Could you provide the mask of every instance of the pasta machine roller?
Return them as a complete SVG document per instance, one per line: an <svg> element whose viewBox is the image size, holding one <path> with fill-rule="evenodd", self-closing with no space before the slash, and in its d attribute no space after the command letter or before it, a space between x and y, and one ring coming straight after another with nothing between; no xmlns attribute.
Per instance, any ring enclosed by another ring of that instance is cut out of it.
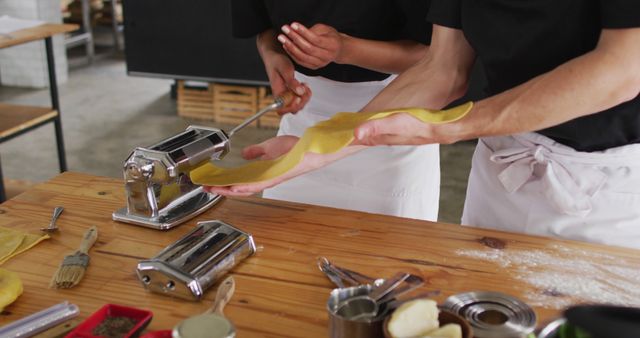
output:
<svg viewBox="0 0 640 338"><path fill-rule="evenodd" d="M221 160L229 152L231 136L267 112L289 105L295 95L289 92L273 100L272 104L264 108L227 133L220 129L210 127L190 126L184 131L148 147L138 147L129 156L124 163L123 171L126 194L126 207L120 209L111 214L114 220L162 230L169 229L186 221L209 209L220 200L222 196L204 191L202 187L191 182L189 175L191 171L211 161Z"/></svg>
<svg viewBox="0 0 640 338"><path fill-rule="evenodd" d="M218 220L199 222L196 227L185 236L168 246L151 259L140 261L137 266L136 272L144 287L150 291L166 295L189 300L200 300L206 290L242 261L255 253L256 247L252 236L229 224Z"/></svg>

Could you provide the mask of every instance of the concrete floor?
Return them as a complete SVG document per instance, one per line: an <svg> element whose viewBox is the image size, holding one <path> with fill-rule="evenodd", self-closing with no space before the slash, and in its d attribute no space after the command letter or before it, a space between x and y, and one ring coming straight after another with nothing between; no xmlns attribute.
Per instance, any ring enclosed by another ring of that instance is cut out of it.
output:
<svg viewBox="0 0 640 338"><path fill-rule="evenodd" d="M84 65L84 60L74 55L70 60L69 81L59 87L64 136L69 170L120 178L122 162L134 147L148 145L184 129L189 124L211 125L225 129L229 126L203 121L188 120L177 116L175 101L170 98L169 92L172 81L127 76L123 55L108 51L104 54L99 55L91 66ZM36 130L0 145L4 178L42 182L58 174L58 167L53 126L49 124ZM442 187L439 219L444 222L459 223L474 144L470 143L441 146ZM0 102L46 106L50 104L48 91L0 86ZM263 129L251 129L235 135L232 152L224 159L230 166L243 161L239 156L239 150L247 145L259 142L275 134L275 130Z"/></svg>

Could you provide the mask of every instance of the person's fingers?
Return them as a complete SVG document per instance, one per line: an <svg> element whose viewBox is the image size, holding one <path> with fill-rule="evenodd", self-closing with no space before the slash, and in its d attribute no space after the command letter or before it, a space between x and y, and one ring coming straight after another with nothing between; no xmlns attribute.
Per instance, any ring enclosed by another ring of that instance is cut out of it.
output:
<svg viewBox="0 0 640 338"><path fill-rule="evenodd" d="M323 66L333 60L333 53L328 49L331 49L331 42L324 38L320 38L316 35L312 33L307 29L300 25L299 24L297 29L293 29L286 25L281 28L285 33L293 45L294 44L304 54L318 58L321 61ZM310 42L300 34L303 30L313 35L314 40L317 44ZM292 24L293 27L296 24Z"/></svg>
<svg viewBox="0 0 640 338"><path fill-rule="evenodd" d="M294 114L303 109L306 104L309 100L305 100L301 97L297 97L290 105L281 108L276 111L278 115L282 116L288 113L292 113Z"/></svg>
<svg viewBox="0 0 640 338"><path fill-rule="evenodd" d="M381 119L377 120L368 121L358 126L354 131L355 143L359 144L368 145L376 145L370 143L372 138L380 134L381 132L380 128L384 127L383 126L383 122L387 119Z"/></svg>
<svg viewBox="0 0 640 338"><path fill-rule="evenodd" d="M408 129L412 129L413 123L423 123L410 115L402 112L398 112L384 118L367 121L356 128L354 134L357 139L363 139L367 137L388 134L401 134Z"/></svg>
<svg viewBox="0 0 640 338"><path fill-rule="evenodd" d="M286 37L302 51L308 54L312 55L314 54L314 50L318 48L318 47L314 45L299 34L298 34L296 30L291 29L288 25L284 25L281 29L283 33L285 33Z"/></svg>
<svg viewBox="0 0 640 338"><path fill-rule="evenodd" d="M289 105L278 110L277 112L279 115L283 115L289 112L296 112L302 109L309 101L312 95L311 89L305 85L305 93L301 96L296 97Z"/></svg>
<svg viewBox="0 0 640 338"><path fill-rule="evenodd" d="M310 62L311 57L307 55L302 57L303 58L299 58L300 54L299 49L297 54L295 51L292 50L296 47L292 47L288 45L283 45L283 48L289 55L294 62L304 67L311 69L317 69L321 67L321 61L319 60L313 62Z"/></svg>
<svg viewBox="0 0 640 338"><path fill-rule="evenodd" d="M366 122L357 127L354 132L354 136L356 140L356 144L370 145L395 144L421 144L425 138L420 127L424 123L409 114L400 112L382 119L378 119Z"/></svg>
<svg viewBox="0 0 640 338"><path fill-rule="evenodd" d="M291 67L284 67L278 70L279 75L284 83L284 86L277 91L271 91L276 95L282 95L285 91L290 90L299 96L303 95L306 91L306 86L300 82L295 78L295 70L292 64Z"/></svg>
<svg viewBox="0 0 640 338"><path fill-rule="evenodd" d="M205 190L208 191L226 196L249 196L279 184L321 166L323 160L327 155L322 155L310 153L305 155L304 160L293 168L284 174L275 178L266 181L244 184L240 184L221 187L204 187ZM270 141L274 142L278 140L280 144L291 143L292 146L297 142L298 138L294 136L282 136L271 139ZM327 156L331 157L332 156L340 158L345 154L333 154Z"/></svg>
<svg viewBox="0 0 640 338"><path fill-rule="evenodd" d="M403 135L385 134L382 135L374 136L366 140L366 143L362 143L362 145L375 146L388 145L386 146L401 145L422 145L430 143L425 139L421 137L408 137Z"/></svg>
<svg viewBox="0 0 640 338"><path fill-rule="evenodd" d="M312 95L312 92L310 88L309 87L305 87L307 88L304 95L300 96L301 100L299 104L303 107L308 103Z"/></svg>
<svg viewBox="0 0 640 338"><path fill-rule="evenodd" d="M204 186L203 189L208 192L217 194L225 196L242 197L250 196L263 190L273 186L282 181L274 179L267 181L255 183L234 185L228 186Z"/></svg>
<svg viewBox="0 0 640 338"><path fill-rule="evenodd" d="M291 135L281 135L269 139L259 144L247 146L242 151L242 158L249 160L258 158L261 160L269 160L277 158L291 150L299 140L298 137Z"/></svg>
<svg viewBox="0 0 640 338"><path fill-rule="evenodd" d="M294 23L289 29L288 25L283 26L283 30L292 43L294 43L299 50L306 54L318 58L324 64L333 61L333 56L332 51L330 51L332 43L327 39L318 37L318 36L311 32L302 25ZM313 39L313 42L308 40L300 34L305 31L309 37ZM298 27L297 29L292 29L290 28Z"/></svg>
<svg viewBox="0 0 640 338"><path fill-rule="evenodd" d="M287 87L284 79L280 72L278 70L274 70L271 74L267 74L269 75L269 80L272 92L277 93L286 91Z"/></svg>
<svg viewBox="0 0 640 338"><path fill-rule="evenodd" d="M304 96L300 97L301 96L297 96L287 105L283 107L282 107L276 111L278 115L283 115L287 113L295 113L302 109L308 100L304 101Z"/></svg>
<svg viewBox="0 0 640 338"><path fill-rule="evenodd" d="M307 28L303 26L305 28L309 31L317 36L321 37L329 33L335 32L335 28L332 27L321 23L317 23L309 28Z"/></svg>
<svg viewBox="0 0 640 338"><path fill-rule="evenodd" d="M315 65L307 62L307 60L298 58L294 52L291 50L294 48L291 41L284 37L280 39L278 39L282 41L282 47L283 49L295 63L304 67L312 69L316 67Z"/></svg>
<svg viewBox="0 0 640 338"><path fill-rule="evenodd" d="M228 189L231 193L236 194L247 194L251 195L262 191L265 189L270 188L281 183L299 175L303 170L304 165L298 164L295 168L282 175L269 180L259 182L229 186Z"/></svg>
<svg viewBox="0 0 640 338"><path fill-rule="evenodd" d="M290 26L294 32L296 32L300 36L311 44L320 47L322 47L324 41L322 37L298 22L293 22Z"/></svg>
<svg viewBox="0 0 640 338"><path fill-rule="evenodd" d="M275 81L271 81L272 85L272 92L274 96L278 96L287 91L291 91L295 93L297 97L294 98L291 103L277 110L278 114L282 115L290 112L294 113L300 110L306 102L304 101L303 96L310 96L310 91L307 86L295 79L294 70L281 69L278 74L278 77L283 85L274 86Z"/></svg>
<svg viewBox="0 0 640 338"><path fill-rule="evenodd" d="M275 185L275 180L269 180L267 181L255 183L231 186L230 189L233 193L238 194L249 194L249 195L261 192L265 189L269 188Z"/></svg>
<svg viewBox="0 0 640 338"><path fill-rule="evenodd" d="M245 160L251 160L262 157L266 154L266 150L262 142L259 144L251 145L246 147L242 150L241 155Z"/></svg>
<svg viewBox="0 0 640 338"><path fill-rule="evenodd" d="M233 186L203 186L204 190L210 193L214 193L219 195L233 197L247 197L253 195L253 193L240 193L232 191L231 188Z"/></svg>
<svg viewBox="0 0 640 338"><path fill-rule="evenodd" d="M304 52L300 49L290 40L282 34L278 36L278 40L282 43L283 49L299 64L305 67L312 69L316 69L327 63L317 57L308 54Z"/></svg>
<svg viewBox="0 0 640 338"><path fill-rule="evenodd" d="M296 144L299 140L299 138L295 136L289 135L281 135L266 141L265 148L266 146L267 151L264 157L266 160L277 158L289 152Z"/></svg>

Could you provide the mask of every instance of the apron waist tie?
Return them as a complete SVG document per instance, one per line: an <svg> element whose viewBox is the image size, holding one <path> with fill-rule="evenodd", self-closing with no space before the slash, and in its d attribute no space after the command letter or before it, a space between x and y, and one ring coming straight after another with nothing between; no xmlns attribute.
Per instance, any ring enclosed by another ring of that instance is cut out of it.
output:
<svg viewBox="0 0 640 338"><path fill-rule="evenodd" d="M529 141L518 140L522 143L526 143L521 147L508 148L495 151L489 159L495 163L508 164L506 168L499 173L498 178L507 192L512 193L518 190L534 176L536 166L542 166L543 170L541 174L543 193L553 207L558 211L568 215L584 217L588 215L592 209L591 197L600 190L606 180L606 175L601 171L590 168L577 167L572 170L567 169L568 164L562 157L566 156L554 154L550 148L534 143L528 145Z"/></svg>

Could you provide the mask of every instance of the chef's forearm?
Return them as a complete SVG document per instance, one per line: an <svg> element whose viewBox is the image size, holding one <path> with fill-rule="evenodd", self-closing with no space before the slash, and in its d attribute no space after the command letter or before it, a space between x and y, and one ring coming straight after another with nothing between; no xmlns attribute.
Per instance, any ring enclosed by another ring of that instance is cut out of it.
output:
<svg viewBox="0 0 640 338"><path fill-rule="evenodd" d="M640 29L620 29L618 30L603 30L598 46L593 51L571 60L549 72L541 75L517 87L476 103L473 109L465 119L445 127L454 141L484 136L505 135L540 130L583 116L602 111L635 98L640 92Z"/></svg>
<svg viewBox="0 0 640 338"><path fill-rule="evenodd" d="M441 109L454 100L462 96L466 92L469 78L473 63L475 59L475 54L460 30L434 25L432 43L424 58L400 75L365 107L362 111L379 111L398 108L411 107L422 107L430 109Z"/></svg>
<svg viewBox="0 0 640 338"><path fill-rule="evenodd" d="M285 53L280 43L277 42L276 37L276 31L273 29L269 29L257 35L256 39L256 43L257 49L263 61L264 60L269 57L269 53L277 53L281 54Z"/></svg>
<svg viewBox="0 0 640 338"><path fill-rule="evenodd" d="M342 34L343 44L343 48L340 56L336 59L336 63L355 65L360 67L385 73L394 74L400 73L406 70L424 57L428 49L426 45L413 41L404 40L400 41L377 41L357 38Z"/></svg>

